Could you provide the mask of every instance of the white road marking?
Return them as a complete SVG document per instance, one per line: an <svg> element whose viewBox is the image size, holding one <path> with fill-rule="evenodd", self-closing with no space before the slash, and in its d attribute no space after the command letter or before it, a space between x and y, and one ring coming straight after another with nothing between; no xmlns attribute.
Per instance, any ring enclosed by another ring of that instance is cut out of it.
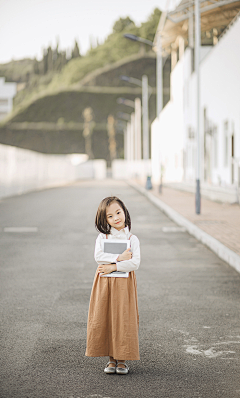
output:
<svg viewBox="0 0 240 398"><path fill-rule="evenodd" d="M14 232L18 233L29 232L38 232L38 227L4 227L4 232Z"/></svg>
<svg viewBox="0 0 240 398"><path fill-rule="evenodd" d="M225 354L236 354L236 351L227 350L221 351L216 351L216 347L213 347L216 346L222 345L226 344L225 345L240 343L240 342L236 341L230 341L226 342L222 342L216 343L213 345L215 346L211 347L208 349L207 350L201 349L199 345L187 345L183 346L186 347L186 353L194 355L199 355L204 356L210 358L215 358ZM224 359L237 359L235 358L228 358L228 357Z"/></svg>
<svg viewBox="0 0 240 398"><path fill-rule="evenodd" d="M199 347L197 346L187 346L186 351L187 353L195 355L203 355L202 351L201 351L197 349Z"/></svg>

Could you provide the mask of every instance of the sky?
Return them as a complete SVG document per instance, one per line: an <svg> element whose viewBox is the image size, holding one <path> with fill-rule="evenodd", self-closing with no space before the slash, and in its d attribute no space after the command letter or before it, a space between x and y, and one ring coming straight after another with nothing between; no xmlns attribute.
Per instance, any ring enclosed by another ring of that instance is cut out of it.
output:
<svg viewBox="0 0 240 398"><path fill-rule="evenodd" d="M94 40L98 39L101 43L111 33L114 22L121 17L129 16L138 26L142 22L146 21L148 17L156 7L162 10L166 8L166 0L123 0L119 1L115 0L0 0L0 63L6 63L13 59L15 60L27 57L41 59L43 50L49 46L55 47L58 37L60 50L73 48L75 37L78 41L80 46L80 52L84 55L90 46L90 37Z"/></svg>

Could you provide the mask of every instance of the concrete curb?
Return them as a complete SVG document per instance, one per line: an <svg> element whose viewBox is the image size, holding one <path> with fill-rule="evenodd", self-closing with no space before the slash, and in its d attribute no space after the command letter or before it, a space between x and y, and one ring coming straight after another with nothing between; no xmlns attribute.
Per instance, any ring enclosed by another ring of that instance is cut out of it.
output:
<svg viewBox="0 0 240 398"><path fill-rule="evenodd" d="M226 262L231 266L238 272L240 273L240 256L228 248L216 239L211 236L199 228L191 222L169 206L160 199L142 187L132 181L128 181L128 184L133 188L146 197L172 220L177 224L183 227L192 235L212 250L220 258Z"/></svg>

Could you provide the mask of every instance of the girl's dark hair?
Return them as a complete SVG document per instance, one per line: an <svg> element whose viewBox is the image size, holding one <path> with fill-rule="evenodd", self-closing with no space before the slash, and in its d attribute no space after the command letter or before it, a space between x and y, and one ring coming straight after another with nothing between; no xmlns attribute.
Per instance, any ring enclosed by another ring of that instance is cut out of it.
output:
<svg viewBox="0 0 240 398"><path fill-rule="evenodd" d="M95 226L98 231L104 234L110 234L111 226L107 223L106 210L109 205L114 202L117 202L123 210L125 214L125 227L128 226L130 232L131 228L131 220L130 215L126 207L122 201L118 198L114 196L110 196L112 197L107 197L103 199L99 205L95 219Z"/></svg>

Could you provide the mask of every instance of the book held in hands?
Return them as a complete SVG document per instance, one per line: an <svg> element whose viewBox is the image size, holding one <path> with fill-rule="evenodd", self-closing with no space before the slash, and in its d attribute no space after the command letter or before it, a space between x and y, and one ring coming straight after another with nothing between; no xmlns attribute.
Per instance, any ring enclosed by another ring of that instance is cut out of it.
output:
<svg viewBox="0 0 240 398"><path fill-rule="evenodd" d="M130 247L130 240L126 240L108 239L103 239L101 243L102 245L102 249L104 253L118 254L120 255L121 254ZM129 276L129 272L115 271L113 271L113 272L109 274L103 275L103 277L122 277L126 278Z"/></svg>

